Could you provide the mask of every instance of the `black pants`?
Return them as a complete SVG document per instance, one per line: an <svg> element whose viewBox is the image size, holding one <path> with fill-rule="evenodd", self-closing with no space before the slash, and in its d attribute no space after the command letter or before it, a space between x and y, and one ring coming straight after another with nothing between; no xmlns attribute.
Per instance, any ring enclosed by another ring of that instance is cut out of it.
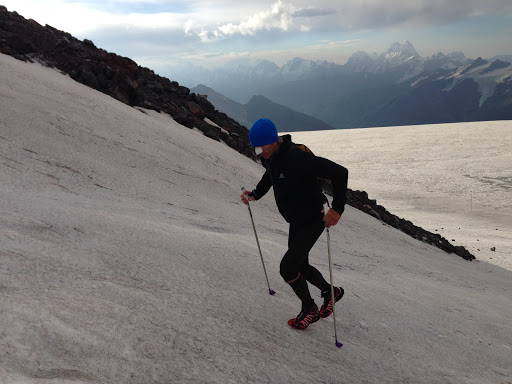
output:
<svg viewBox="0 0 512 384"><path fill-rule="evenodd" d="M317 219L305 224L290 224L288 244L288 250L283 257L280 264L280 274L286 282L292 281L298 277L299 273L309 282L323 291L329 290L330 286L317 269L309 264L309 253L324 230L325 224L321 218Z"/></svg>

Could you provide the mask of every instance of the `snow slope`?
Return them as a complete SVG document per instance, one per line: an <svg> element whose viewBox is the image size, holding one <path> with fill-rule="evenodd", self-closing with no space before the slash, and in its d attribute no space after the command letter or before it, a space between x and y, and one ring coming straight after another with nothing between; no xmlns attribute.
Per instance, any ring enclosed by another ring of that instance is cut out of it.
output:
<svg viewBox="0 0 512 384"><path fill-rule="evenodd" d="M334 345L333 318L323 319L304 331L293 330L285 322L299 311L299 302L278 275L278 265L287 240L287 229L270 196L252 205L271 285L278 293L269 296L246 206L239 202L240 187L252 188L263 172L260 166L221 143L215 142L174 122L169 116L131 108L84 86L55 71L0 54L0 383L465 383L512 383L512 272L486 263L472 263L419 242L349 207L338 226L331 231L335 281L344 285L347 294L338 305L338 337L345 345L339 350ZM325 235L312 251L311 262L328 275Z"/></svg>

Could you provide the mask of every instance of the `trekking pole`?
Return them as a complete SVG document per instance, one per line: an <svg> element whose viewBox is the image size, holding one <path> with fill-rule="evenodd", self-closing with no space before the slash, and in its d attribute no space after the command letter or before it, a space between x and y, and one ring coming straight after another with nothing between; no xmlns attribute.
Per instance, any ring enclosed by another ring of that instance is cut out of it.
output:
<svg viewBox="0 0 512 384"><path fill-rule="evenodd" d="M333 315L334 327L335 343L336 347L341 348L343 344L342 343L338 341L337 333L336 312L335 307L336 301L335 301L333 281L332 268L332 263L330 247L330 233L329 228L326 228L327 236L327 244L328 254L329 268L331 292L331 298L333 301ZM329 202L327 200L327 205L329 209L330 207Z"/></svg>
<svg viewBox="0 0 512 384"><path fill-rule="evenodd" d="M259 241L256 230L252 213L249 202L249 198L248 200L248 204L247 204L252 224L257 244L262 264L269 292L270 295L274 295L275 291L270 288L270 286L266 269ZM242 191L246 190L244 189L246 188L242 187Z"/></svg>

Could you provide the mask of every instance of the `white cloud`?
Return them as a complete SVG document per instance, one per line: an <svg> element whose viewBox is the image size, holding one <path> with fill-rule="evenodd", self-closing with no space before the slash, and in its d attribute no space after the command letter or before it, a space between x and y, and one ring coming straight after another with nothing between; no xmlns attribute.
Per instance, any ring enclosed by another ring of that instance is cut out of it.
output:
<svg viewBox="0 0 512 384"><path fill-rule="evenodd" d="M326 0L321 2L321 7L310 6L310 1L302 0L291 1L279 0L271 3L257 2L234 3L227 1L232 7L213 21L196 15L195 24L203 42L211 42L219 38L227 38L235 36L253 36L261 32L271 31L278 33L294 31L301 32L335 31L348 33L376 29L416 28L421 26L438 25L467 19L479 15L495 14L501 12L511 12L512 4L506 0L490 0L484 4L479 0L464 0L447 2L443 0L423 0L412 2L408 0L397 0L392 2L381 0L369 0L362 2L358 0ZM254 11L254 4L261 4L257 11ZM193 28L188 28L189 34Z"/></svg>
<svg viewBox="0 0 512 384"><path fill-rule="evenodd" d="M198 55L204 57L220 52L226 56L244 51L273 52L271 57L291 55L306 56L308 51L318 58L330 58L341 54L342 47L347 45L338 43L320 44L322 40L334 42L367 37L374 42L375 50L382 44L388 45L397 39L410 39L411 32L422 29L431 37L433 26L455 24L478 18L482 20L491 15L512 15L512 5L511 0L448 0L398 0L391 2L387 0L323 0L312 6L310 0L169 0L44 0L0 0L11 11L15 10L23 16L68 32L77 37L92 39L99 47L132 57L157 57L165 55L167 60L173 54L176 60L184 57ZM502 43L502 52L509 52L510 43ZM509 27L502 27L505 36Z"/></svg>
<svg viewBox="0 0 512 384"><path fill-rule="evenodd" d="M16 11L26 18L31 18L42 24L48 24L73 34L82 34L100 29L107 29L115 26L136 28L159 29L174 29L183 31L185 23L190 19L190 15L184 12L184 7L179 6L173 7L169 5L163 6L170 1L146 0L142 1L138 0L121 1L117 0L109 0L104 2L83 0L84 1L54 0L41 1L27 0L1 0L3 4L11 11ZM176 12L171 11L176 8Z"/></svg>
<svg viewBox="0 0 512 384"><path fill-rule="evenodd" d="M408 0L367 0L363 2L359 0L323 0L320 7L311 6L309 0L246 1L232 0L171 0L83 0L79 1L63 0L2 0L4 5L28 18L32 18L43 24L48 24L75 34L111 26L129 26L141 28L171 28L179 30L186 35L196 34L203 41L210 41L221 37L225 38L237 35L252 36L261 31L287 32L292 30L303 31L332 30L345 31L355 31L370 28L396 28L401 26L439 24L481 15L501 13L509 15L512 11L512 3L508 0L460 0L447 2L443 0L420 0L412 2Z"/></svg>
<svg viewBox="0 0 512 384"><path fill-rule="evenodd" d="M257 13L250 17L243 20L239 24L228 23L220 26L218 29L224 37L236 34L248 35L252 35L262 30L270 30L275 29L285 31L289 29L292 23L292 17L293 7L285 4L280 0L271 6L269 10L265 10Z"/></svg>
<svg viewBox="0 0 512 384"><path fill-rule="evenodd" d="M278 0L274 3L270 4L267 8L254 13L250 16L245 17L237 22L228 22L214 27L208 32L204 29L200 30L201 41L211 41L217 38L227 38L234 35L251 36L263 31L268 31L287 32L291 30L296 30L302 32L308 32L312 30L311 26L299 22L298 19L310 18L335 14L337 10L331 9L319 9L308 6L304 8L296 6L289 2L285 2L281 0Z"/></svg>
<svg viewBox="0 0 512 384"><path fill-rule="evenodd" d="M186 35L190 35L191 30L193 23L190 19L186 21L184 25L184 31Z"/></svg>

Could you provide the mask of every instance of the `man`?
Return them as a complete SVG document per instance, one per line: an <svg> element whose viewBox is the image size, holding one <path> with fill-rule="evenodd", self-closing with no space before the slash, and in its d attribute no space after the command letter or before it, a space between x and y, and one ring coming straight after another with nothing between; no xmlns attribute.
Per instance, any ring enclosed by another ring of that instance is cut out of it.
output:
<svg viewBox="0 0 512 384"><path fill-rule="evenodd" d="M324 229L337 224L344 209L346 198L348 173L347 169L329 160L314 155L301 149L292 142L290 134L279 137L275 126L271 120L263 118L255 122L249 133L249 139L266 170L261 180L253 191L244 191L240 196L245 205L251 200L259 200L273 187L276 203L281 214L290 225L289 229L288 248L280 264L280 274L291 287L302 302L302 307L298 316L288 321L289 326L302 330L322 317L328 317L333 312L333 306L344 294L343 287L335 287L334 301L331 295L330 285L316 268L309 264L309 253ZM333 187L333 197L332 206L324 216L323 206L325 197L322 192L318 179L331 179ZM320 311L309 293L308 282L320 289L324 301Z"/></svg>

